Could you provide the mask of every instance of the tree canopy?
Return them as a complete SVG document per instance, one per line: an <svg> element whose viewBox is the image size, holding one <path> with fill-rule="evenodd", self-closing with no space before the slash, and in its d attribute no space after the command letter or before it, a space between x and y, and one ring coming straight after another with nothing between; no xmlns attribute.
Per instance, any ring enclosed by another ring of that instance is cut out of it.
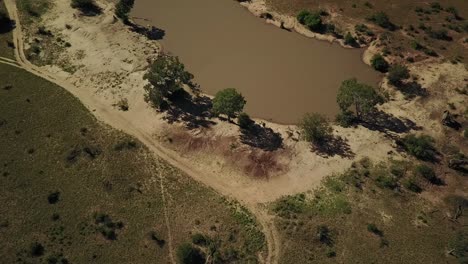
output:
<svg viewBox="0 0 468 264"><path fill-rule="evenodd" d="M309 11L305 10L303 10L296 17L300 24L307 26L310 30L314 31L318 31L322 29L323 25L320 13L318 12L313 13Z"/></svg>
<svg viewBox="0 0 468 264"><path fill-rule="evenodd" d="M193 78L192 74L185 70L185 66L181 63L177 57L172 56L165 54L161 56L151 64L149 71L145 74L144 78L148 80L152 87L152 88L157 89L162 96L167 96L181 89L183 89L183 85L190 83Z"/></svg>
<svg viewBox="0 0 468 264"><path fill-rule="evenodd" d="M124 21L127 22L128 20L128 16L130 12L134 5L134 0L118 0L120 1L116 4L116 8L115 12L116 16L120 18Z"/></svg>
<svg viewBox="0 0 468 264"><path fill-rule="evenodd" d="M205 261L205 257L202 252L198 249L187 243L186 243L184 244L183 244L178 248L177 253L178 263L183 264L204 264L206 260Z"/></svg>
<svg viewBox="0 0 468 264"><path fill-rule="evenodd" d="M245 106L246 102L243 96L233 88L228 88L218 92L213 100L213 112L216 114L223 114L230 118L241 112Z"/></svg>
<svg viewBox="0 0 468 264"><path fill-rule="evenodd" d="M364 114L370 112L381 99L373 87L359 82L354 78L343 81L337 95L337 102L342 112L347 112L350 107L354 106L354 110L357 117L360 118Z"/></svg>
<svg viewBox="0 0 468 264"><path fill-rule="evenodd" d="M306 113L302 119L299 124L299 126L302 131L303 138L307 141L316 144L320 144L324 142L327 138L331 136L332 128L329 122L326 117L320 114L316 113Z"/></svg>
<svg viewBox="0 0 468 264"><path fill-rule="evenodd" d="M371 62L371 64L374 69L381 72L387 72L389 67L389 64L381 54L376 54L372 57Z"/></svg>

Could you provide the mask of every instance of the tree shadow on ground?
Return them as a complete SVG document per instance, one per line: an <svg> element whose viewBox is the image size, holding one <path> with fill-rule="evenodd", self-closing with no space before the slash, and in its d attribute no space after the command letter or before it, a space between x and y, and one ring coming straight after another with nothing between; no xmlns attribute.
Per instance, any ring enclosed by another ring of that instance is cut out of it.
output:
<svg viewBox="0 0 468 264"><path fill-rule="evenodd" d="M80 13L84 16L86 16L91 17L100 15L103 13L103 9L95 4L93 3L85 5L78 7L78 9L82 12Z"/></svg>
<svg viewBox="0 0 468 264"><path fill-rule="evenodd" d="M406 133L412 130L420 130L422 127L417 126L414 122L408 119L404 118L400 119L392 115L379 110L375 110L363 117L359 124L369 129L374 131L378 131L384 133L388 135L389 132L400 133Z"/></svg>
<svg viewBox="0 0 468 264"><path fill-rule="evenodd" d="M206 96L192 96L185 91L181 90L171 95L170 100L170 104L167 105L161 110L167 114L164 118L168 123L183 122L188 129L193 129L203 127L207 128L217 123L211 120L212 116L211 110L212 106L212 103L210 98Z"/></svg>
<svg viewBox="0 0 468 264"><path fill-rule="evenodd" d="M428 89L423 88L419 83L413 81L411 82L405 83L401 83L396 86L399 91L402 92L406 99L412 99L418 96L424 97L428 95L429 94L427 90Z"/></svg>
<svg viewBox="0 0 468 264"><path fill-rule="evenodd" d="M262 126L258 124L253 123L247 128L241 128L241 133L240 138L242 143L248 145L252 147L259 148L266 151L273 151L278 149L283 146L283 140L280 134L273 131L273 129Z"/></svg>
<svg viewBox="0 0 468 264"><path fill-rule="evenodd" d="M165 30L153 26L149 27L143 26L133 23L130 22L126 23L130 26L131 30L137 33L145 36L150 40L161 40L164 38L165 34Z"/></svg>
<svg viewBox="0 0 468 264"><path fill-rule="evenodd" d="M346 139L339 136L331 136L322 142L324 143L318 144L312 144L312 151L316 152L320 156L325 158L332 157L337 155L343 158L347 158L351 159L356 155L351 149Z"/></svg>
<svg viewBox="0 0 468 264"><path fill-rule="evenodd" d="M0 34L4 34L12 31L16 26L16 22L14 20L6 19L3 21L0 20Z"/></svg>

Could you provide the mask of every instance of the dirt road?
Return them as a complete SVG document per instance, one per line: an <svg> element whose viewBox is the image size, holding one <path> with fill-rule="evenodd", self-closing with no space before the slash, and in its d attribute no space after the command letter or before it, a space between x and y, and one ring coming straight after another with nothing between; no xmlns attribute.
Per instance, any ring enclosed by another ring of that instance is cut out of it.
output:
<svg viewBox="0 0 468 264"><path fill-rule="evenodd" d="M265 235L268 250L266 258L261 260L263 263L272 264L278 263L280 243L278 234L271 215L254 201L247 199L240 189L237 193L220 181L215 181L216 177L206 172L201 173L183 160L174 152L163 147L158 141L153 139L151 134L132 125L132 120L110 105L106 105L99 101L90 93L56 77L29 62L24 51L24 38L16 4L14 0L5 0L5 4L11 19L16 20L16 26L13 32L13 41L15 45L15 53L16 63L7 59L0 60L0 63L5 63L17 67L19 66L25 70L58 85L62 87L71 93L76 97L95 115L97 119L111 126L137 138L144 144L157 156L163 159L170 164L201 183L212 188L221 194L233 198L237 199L253 213L262 227ZM170 258L174 263L173 250L172 248ZM243 196L246 199L238 199Z"/></svg>

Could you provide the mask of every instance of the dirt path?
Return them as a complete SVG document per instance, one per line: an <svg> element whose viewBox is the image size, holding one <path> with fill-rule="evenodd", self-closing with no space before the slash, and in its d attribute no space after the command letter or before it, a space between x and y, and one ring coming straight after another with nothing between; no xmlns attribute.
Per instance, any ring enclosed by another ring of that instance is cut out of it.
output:
<svg viewBox="0 0 468 264"><path fill-rule="evenodd" d="M214 189L221 194L234 198L245 197L245 199L240 200L256 217L263 229L265 236L268 250L266 259L261 259L261 263L272 264L277 264L279 256L280 243L278 234L271 215L267 213L266 209L262 208L254 201L250 200L244 196L242 190L237 193L224 183L220 181L213 181L217 178L209 172L200 172L194 169L191 165L179 158L176 153L163 147L160 143L153 139L151 134L133 125L132 120L110 105L105 105L86 90L80 89L69 83L54 77L47 72L29 62L24 52L24 39L17 8L14 0L4 0L6 7L11 19L16 20L16 26L13 32L13 41L15 45L15 57L18 63L23 69L62 87L74 95L95 115L97 119L111 126L137 138L144 144L157 156L163 159L171 165L177 168L194 179ZM2 63L17 65L6 60L2 60ZM170 248L171 256L171 261L174 261L173 256L173 248ZM170 247L173 242L169 242Z"/></svg>

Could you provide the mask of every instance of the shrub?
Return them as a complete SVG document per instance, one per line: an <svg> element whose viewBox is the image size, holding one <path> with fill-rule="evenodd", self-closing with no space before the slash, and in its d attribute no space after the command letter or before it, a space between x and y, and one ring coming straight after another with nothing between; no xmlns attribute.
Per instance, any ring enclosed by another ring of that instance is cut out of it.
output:
<svg viewBox="0 0 468 264"><path fill-rule="evenodd" d="M7 30L11 25L11 21L9 17L5 12L0 10L0 33L1 33L5 30L3 29Z"/></svg>
<svg viewBox="0 0 468 264"><path fill-rule="evenodd" d="M216 93L216 94L213 100L213 106L212 111L217 115L222 114L226 115L229 119L233 117L242 111L246 103L246 102L243 96L233 88L227 88Z"/></svg>
<svg viewBox="0 0 468 264"><path fill-rule="evenodd" d="M344 41L345 44L351 46L355 47L359 46L356 40L351 34L349 31L345 36Z"/></svg>
<svg viewBox="0 0 468 264"><path fill-rule="evenodd" d="M368 20L373 22L383 28L390 30L395 30L396 28L396 26L391 22L386 13L382 12L378 12L369 17Z"/></svg>
<svg viewBox="0 0 468 264"><path fill-rule="evenodd" d="M468 236L465 232L460 231L450 240L449 244L449 248L452 252L452 253L455 257L459 258L459 263L465 263L468 258Z"/></svg>
<svg viewBox="0 0 468 264"><path fill-rule="evenodd" d="M74 8L81 10L83 12L93 12L99 10L99 8L96 4L94 0L71 0L71 7Z"/></svg>
<svg viewBox="0 0 468 264"><path fill-rule="evenodd" d="M208 238L207 238L203 235L199 233L192 235L192 243L196 245L200 245L203 246L208 244L209 240Z"/></svg>
<svg viewBox="0 0 468 264"><path fill-rule="evenodd" d="M353 125L356 120L354 115L351 111L347 110L348 111L342 111L336 115L335 121L341 126L344 127L349 127Z"/></svg>
<svg viewBox="0 0 468 264"><path fill-rule="evenodd" d="M465 129L463 133L463 136L466 138L468 138L468 129Z"/></svg>
<svg viewBox="0 0 468 264"><path fill-rule="evenodd" d="M417 174L421 176L430 182L434 184L440 183L438 182L440 181L439 179L432 168L424 164L422 164L417 166L416 166L415 170Z"/></svg>
<svg viewBox="0 0 468 264"><path fill-rule="evenodd" d="M128 20L128 16L130 12L134 5L134 0L118 0L120 1L116 4L116 8L115 12L116 16L120 18L125 22L129 21Z"/></svg>
<svg viewBox="0 0 468 264"><path fill-rule="evenodd" d="M436 151L433 145L434 141L433 138L427 135L423 135L417 136L412 134L404 137L402 141L403 146L407 152L419 159L427 161L434 161L436 157Z"/></svg>
<svg viewBox="0 0 468 264"><path fill-rule="evenodd" d="M59 201L60 197L60 192L54 192L49 194L47 199L48 199L49 204L55 204Z"/></svg>
<svg viewBox="0 0 468 264"><path fill-rule="evenodd" d="M325 244L330 245L332 242L329 228L328 227L324 225L321 225L317 227L317 237L320 242Z"/></svg>
<svg viewBox="0 0 468 264"><path fill-rule="evenodd" d="M248 129L252 126L254 122L253 121L249 116L249 115L243 112L239 114L238 119L238 125L243 129Z"/></svg>
<svg viewBox="0 0 468 264"><path fill-rule="evenodd" d="M388 70L389 64L381 54L376 54L372 57L371 62L371 64L374 69L381 72L387 72Z"/></svg>
<svg viewBox="0 0 468 264"><path fill-rule="evenodd" d="M425 30L428 36L434 39L449 41L450 41L453 39L452 37L448 35L448 31L444 29L443 29L434 30L429 28Z"/></svg>
<svg viewBox="0 0 468 264"><path fill-rule="evenodd" d="M39 257L43 255L45 250L42 244L37 242L35 242L30 245L30 247L29 252L32 257Z"/></svg>
<svg viewBox="0 0 468 264"><path fill-rule="evenodd" d="M322 115L317 113L311 114L306 114L300 122L299 126L302 131L303 136L306 141L311 142L315 144L322 144L326 139L330 137L332 132L332 128L327 118Z"/></svg>
<svg viewBox="0 0 468 264"><path fill-rule="evenodd" d="M416 182L413 178L408 178L403 181L403 186L407 189L413 192L419 193L423 190L422 189Z"/></svg>
<svg viewBox="0 0 468 264"><path fill-rule="evenodd" d="M202 252L198 249L187 243L180 245L177 251L177 256L179 263L184 264L204 264L206 260L205 261L205 257Z"/></svg>
<svg viewBox="0 0 468 264"><path fill-rule="evenodd" d="M383 232L379 229L378 228L375 224L371 223L367 225L367 230L370 232L375 234L379 236L383 236Z"/></svg>
<svg viewBox="0 0 468 264"><path fill-rule="evenodd" d="M311 13L310 11L304 10L297 15L297 19L299 23L304 25L310 29L312 31L318 31L322 29L323 27L322 19L321 18L320 13L316 12L317 13Z"/></svg>
<svg viewBox="0 0 468 264"><path fill-rule="evenodd" d="M401 81L410 77L408 68L406 66L398 64L395 64L390 68L388 76L388 79L391 85L397 85L401 84Z"/></svg>
<svg viewBox="0 0 468 264"><path fill-rule="evenodd" d="M394 176L383 173L381 173L375 178L376 184L379 188L394 189L398 186L398 179L395 177Z"/></svg>

